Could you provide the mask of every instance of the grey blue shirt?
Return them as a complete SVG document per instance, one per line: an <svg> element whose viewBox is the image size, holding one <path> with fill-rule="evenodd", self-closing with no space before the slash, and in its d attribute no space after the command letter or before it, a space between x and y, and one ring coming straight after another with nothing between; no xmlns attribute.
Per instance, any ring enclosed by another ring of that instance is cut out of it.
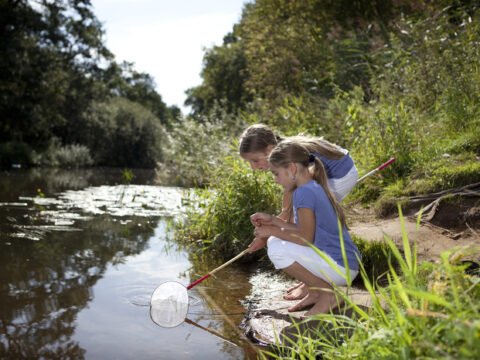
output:
<svg viewBox="0 0 480 360"><path fill-rule="evenodd" d="M341 251L340 234L336 212L322 186L312 179L311 181L297 188L293 193L293 200L294 222L298 224L298 209L303 208L307 208L312 210L315 216L316 226L315 230L314 245L321 250L326 253L340 266L345 267ZM358 260L356 254L360 254L350 236L346 227L344 226L342 232L346 255L350 269L355 270L359 269Z"/></svg>
<svg viewBox="0 0 480 360"><path fill-rule="evenodd" d="M345 154L342 158L336 160L334 159L330 159L325 156L320 155L320 160L321 160L325 168L327 175L328 179L337 179L342 178L347 175L347 174L354 166L354 162L347 150L341 149Z"/></svg>

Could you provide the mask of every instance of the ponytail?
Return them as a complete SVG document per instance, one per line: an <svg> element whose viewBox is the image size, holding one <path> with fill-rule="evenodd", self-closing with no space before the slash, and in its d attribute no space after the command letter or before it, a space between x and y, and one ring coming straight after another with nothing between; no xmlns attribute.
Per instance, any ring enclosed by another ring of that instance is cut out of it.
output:
<svg viewBox="0 0 480 360"><path fill-rule="evenodd" d="M322 186L333 207L342 226L346 226L346 220L344 212L340 204L336 199L329 187L328 180L325 169L322 162L318 156L318 154L311 154L310 160L313 156L313 172L312 176L315 181Z"/></svg>
<svg viewBox="0 0 480 360"><path fill-rule="evenodd" d="M318 154L332 160L338 160L342 158L345 154L342 148L335 144L331 143L324 139L319 137L311 137L300 135L292 137L290 138L293 140L304 146L309 152Z"/></svg>

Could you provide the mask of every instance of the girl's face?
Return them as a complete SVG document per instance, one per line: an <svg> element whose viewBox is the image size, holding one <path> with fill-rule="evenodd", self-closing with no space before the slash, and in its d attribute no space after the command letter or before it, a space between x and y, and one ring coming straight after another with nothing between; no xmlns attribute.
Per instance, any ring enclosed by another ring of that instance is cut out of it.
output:
<svg viewBox="0 0 480 360"><path fill-rule="evenodd" d="M268 170L270 166L268 161L269 151L265 152L255 152L245 153L241 154L242 158L249 162L250 165L253 170Z"/></svg>
<svg viewBox="0 0 480 360"><path fill-rule="evenodd" d="M275 182L281 186L287 191L289 191L293 190L295 186L295 182L292 178L293 176L290 167L274 167L272 165L270 169L273 174L275 179Z"/></svg>

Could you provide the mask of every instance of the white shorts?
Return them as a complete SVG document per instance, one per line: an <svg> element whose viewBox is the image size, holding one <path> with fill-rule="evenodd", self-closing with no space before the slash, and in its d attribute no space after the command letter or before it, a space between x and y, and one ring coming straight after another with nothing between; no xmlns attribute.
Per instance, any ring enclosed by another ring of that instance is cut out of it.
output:
<svg viewBox="0 0 480 360"><path fill-rule="evenodd" d="M328 179L329 188L335 197L339 202L343 200L351 191L356 184L358 179L358 171L355 165L350 170L344 177L337 179Z"/></svg>
<svg viewBox="0 0 480 360"><path fill-rule="evenodd" d="M326 281L330 284L335 284L338 286L345 286L347 283L345 275L347 273L345 268L337 264L338 269L342 272L342 276L330 266L312 247L300 245L271 236L267 241L268 251L268 255L276 269L283 269L293 264L295 261L316 276ZM358 273L356 270L350 270L351 280L353 280ZM337 263L330 257L324 253L333 263Z"/></svg>

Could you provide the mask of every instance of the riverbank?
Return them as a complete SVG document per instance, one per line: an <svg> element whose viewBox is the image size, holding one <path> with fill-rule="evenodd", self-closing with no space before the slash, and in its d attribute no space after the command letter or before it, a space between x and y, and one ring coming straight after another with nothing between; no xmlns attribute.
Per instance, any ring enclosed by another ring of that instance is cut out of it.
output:
<svg viewBox="0 0 480 360"><path fill-rule="evenodd" d="M441 254L448 250L459 248L469 249L457 255L466 260L480 262L480 229L465 225L463 229L458 227L452 228L438 226L426 221L417 224L413 211L401 219L397 216L387 219L381 219L375 216L373 211L363 208L352 206L348 209L351 221L350 230L352 234L368 241L382 241L386 236L390 239L402 250L403 236L407 236L410 245L416 244L418 263L427 262L436 263L440 262ZM288 313L287 309L295 302L283 300L282 295L295 282L276 271L259 271L250 278L252 285L251 295L245 299L244 304L248 309L243 323L243 327L247 337L256 343L270 347L283 341L288 341L295 338L299 333L305 335L305 331L314 331L324 325L321 320L315 319L302 322L303 312ZM359 288L352 288L349 292L349 296L355 304L359 305L363 309L368 309L372 304L371 296L367 290ZM357 315L350 309L343 310L342 315L349 317ZM439 216L447 216L438 212ZM451 216L458 216L454 212Z"/></svg>

